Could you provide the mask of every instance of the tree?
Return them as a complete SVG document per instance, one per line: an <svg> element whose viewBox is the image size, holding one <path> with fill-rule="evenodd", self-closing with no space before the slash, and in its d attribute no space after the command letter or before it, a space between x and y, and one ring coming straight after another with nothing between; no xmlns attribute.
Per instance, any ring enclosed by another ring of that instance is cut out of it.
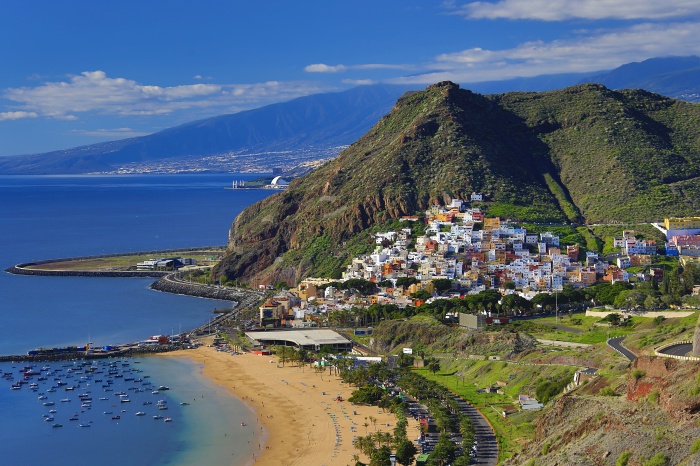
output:
<svg viewBox="0 0 700 466"><path fill-rule="evenodd" d="M429 464L439 466L443 466L449 464L453 461L457 446L450 440L450 435L445 432L442 432L439 437L438 442L435 447L429 458Z"/></svg>
<svg viewBox="0 0 700 466"><path fill-rule="evenodd" d="M391 450L387 446L383 446L378 449L371 455L370 466L391 466Z"/></svg>
<svg viewBox="0 0 700 466"><path fill-rule="evenodd" d="M290 353L289 355L290 348L288 347L282 346L278 346L276 349L276 354L277 354L282 365L284 367L285 362L290 359Z"/></svg>
<svg viewBox="0 0 700 466"><path fill-rule="evenodd" d="M376 430L377 418L373 416L369 416L369 421L374 425L375 431L376 433Z"/></svg>
<svg viewBox="0 0 700 466"><path fill-rule="evenodd" d="M406 438L401 439L396 447L396 459L399 464L405 466L410 466L414 462L414 458L417 452L417 448L415 446L412 441L411 441Z"/></svg>
<svg viewBox="0 0 700 466"><path fill-rule="evenodd" d="M409 296L414 299L425 300L426 300L431 297L430 293L424 290L419 290Z"/></svg>
<svg viewBox="0 0 700 466"><path fill-rule="evenodd" d="M435 358L430 358L427 365L429 371L434 374L440 371L440 365L439 361Z"/></svg>
<svg viewBox="0 0 700 466"><path fill-rule="evenodd" d="M441 292L447 291L451 289L453 284L452 280L448 279L436 279L432 280L433 285L436 291Z"/></svg>

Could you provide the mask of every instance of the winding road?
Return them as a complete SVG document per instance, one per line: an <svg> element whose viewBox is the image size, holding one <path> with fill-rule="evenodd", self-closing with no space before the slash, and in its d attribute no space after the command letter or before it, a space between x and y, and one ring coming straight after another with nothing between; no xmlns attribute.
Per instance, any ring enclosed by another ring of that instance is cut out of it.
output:
<svg viewBox="0 0 700 466"><path fill-rule="evenodd" d="M622 336L623 337L616 337L607 340L608 347L609 346L632 362L637 358L636 354L631 351L622 345L622 341L626 337Z"/></svg>

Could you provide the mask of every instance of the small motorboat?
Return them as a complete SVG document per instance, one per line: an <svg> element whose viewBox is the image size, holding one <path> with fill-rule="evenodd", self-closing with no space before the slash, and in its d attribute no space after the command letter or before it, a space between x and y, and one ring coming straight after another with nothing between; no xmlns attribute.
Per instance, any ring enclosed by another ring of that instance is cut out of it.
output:
<svg viewBox="0 0 700 466"><path fill-rule="evenodd" d="M163 416L161 415L154 415L153 418L155 420L163 419Z"/></svg>
<svg viewBox="0 0 700 466"><path fill-rule="evenodd" d="M117 416L114 416L110 419L114 420L118 420L120 419L120 415L115 415Z"/></svg>
<svg viewBox="0 0 700 466"><path fill-rule="evenodd" d="M169 418L165 418L164 421L165 422L172 422L172 419L168 417Z"/></svg>
<svg viewBox="0 0 700 466"><path fill-rule="evenodd" d="M59 423L55 423L51 426L54 428L58 428L63 427L63 425Z"/></svg>
<svg viewBox="0 0 700 466"><path fill-rule="evenodd" d="M147 413L140 411L138 412L136 412L135 415L138 416L143 416Z"/></svg>

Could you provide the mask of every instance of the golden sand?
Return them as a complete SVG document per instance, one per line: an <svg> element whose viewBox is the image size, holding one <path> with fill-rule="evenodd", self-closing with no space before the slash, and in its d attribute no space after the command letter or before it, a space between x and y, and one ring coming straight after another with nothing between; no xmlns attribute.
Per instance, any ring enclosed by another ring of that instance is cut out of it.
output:
<svg viewBox="0 0 700 466"><path fill-rule="evenodd" d="M203 365L202 373L253 409L257 419L257 425L248 427L258 429L263 428L264 435L258 451L250 462L259 465L279 466L284 465L313 466L354 465L352 455L361 453L352 446L353 438L377 431L392 431L396 421L395 416L375 407L354 405L347 401L354 389L341 381L339 376L316 372L308 366L300 367L287 363L283 368L276 357L251 354L234 355L217 351L211 347L202 346L198 349L165 353L165 357L185 357ZM417 431L416 423L410 421L408 431L410 437Z"/></svg>

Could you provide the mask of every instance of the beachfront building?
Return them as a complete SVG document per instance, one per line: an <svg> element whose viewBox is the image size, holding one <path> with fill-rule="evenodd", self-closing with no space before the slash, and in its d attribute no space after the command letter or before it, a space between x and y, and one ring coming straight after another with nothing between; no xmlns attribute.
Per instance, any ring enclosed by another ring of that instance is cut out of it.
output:
<svg viewBox="0 0 700 466"><path fill-rule="evenodd" d="M335 351L351 351L353 345L352 341L334 331L327 329L315 329L313 330L289 330L254 332L245 332L246 337L256 346L268 347L273 346L292 346L318 352L324 345L330 347Z"/></svg>

